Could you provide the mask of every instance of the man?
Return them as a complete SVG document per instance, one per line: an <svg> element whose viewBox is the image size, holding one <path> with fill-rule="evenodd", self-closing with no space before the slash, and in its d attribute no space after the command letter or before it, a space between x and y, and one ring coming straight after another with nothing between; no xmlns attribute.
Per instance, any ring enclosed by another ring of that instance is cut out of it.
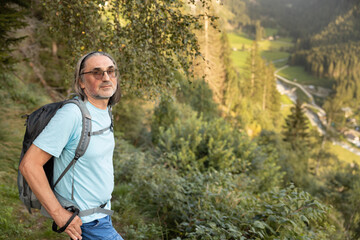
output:
<svg viewBox="0 0 360 240"><path fill-rule="evenodd" d="M60 228L65 225L73 214L62 207L66 203L71 203L82 211L99 207L110 210L110 200L114 185L113 164L114 136L111 128L112 122L108 108L119 101L121 94L117 78L117 64L109 54L102 52L92 52L82 57L78 62L75 73L74 89L80 98L85 101L91 116L92 130L96 131L107 128L108 130L99 135L92 136L86 152L64 176L52 192L42 166L54 155L54 180L56 180L73 158L81 135L82 123L82 117L80 109L74 104L67 104L60 108L43 131L35 140L26 153L19 167L21 172L46 211ZM103 213L96 212L92 215L81 217L76 216L65 230L71 239L122 239L113 227L109 216Z"/></svg>

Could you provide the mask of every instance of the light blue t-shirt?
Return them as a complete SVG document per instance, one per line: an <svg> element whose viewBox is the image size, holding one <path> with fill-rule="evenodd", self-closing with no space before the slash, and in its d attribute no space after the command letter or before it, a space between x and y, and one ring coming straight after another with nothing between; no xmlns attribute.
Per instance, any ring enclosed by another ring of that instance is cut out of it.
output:
<svg viewBox="0 0 360 240"><path fill-rule="evenodd" d="M60 181L55 188L55 193L78 206L81 211L98 207L107 202L105 209L111 209L110 202L111 196L114 186L113 161L113 152L115 144L113 132L109 130L100 135L91 136L90 142L84 155L76 162L75 166L68 171ZM81 135L82 125L82 117L81 112L78 106L70 103L63 106L55 115L33 143L41 149L54 157L54 176L53 181L55 182L74 157L77 146ZM90 103L86 101L86 105L90 113L92 120L92 132L100 130L110 126L111 121L108 110L98 109ZM105 214L95 213L95 214L81 218L84 223L105 217ZM71 200L72 186L74 180L74 200Z"/></svg>

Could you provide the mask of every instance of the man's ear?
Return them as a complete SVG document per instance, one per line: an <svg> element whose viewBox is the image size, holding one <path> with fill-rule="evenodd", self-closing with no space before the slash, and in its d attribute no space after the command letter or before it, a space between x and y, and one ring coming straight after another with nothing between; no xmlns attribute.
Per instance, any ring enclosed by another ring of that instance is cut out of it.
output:
<svg viewBox="0 0 360 240"><path fill-rule="evenodd" d="M79 84L81 89L84 89L85 88L84 79L82 78L80 78Z"/></svg>

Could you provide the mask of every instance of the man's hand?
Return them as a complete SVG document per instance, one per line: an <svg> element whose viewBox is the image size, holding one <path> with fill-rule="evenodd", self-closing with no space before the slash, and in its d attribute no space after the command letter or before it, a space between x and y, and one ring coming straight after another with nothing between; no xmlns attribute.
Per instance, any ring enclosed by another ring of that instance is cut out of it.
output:
<svg viewBox="0 0 360 240"><path fill-rule="evenodd" d="M79 239L80 240L83 238L81 236L82 232L80 226L82 225L82 221L81 220L77 215L71 222L65 230L64 232L68 234L69 235L71 239L75 240ZM53 218L55 222L60 228L64 226L66 226L65 225L72 215L73 213L66 210L62 208L59 213L60 214L56 214L56 218L54 215Z"/></svg>

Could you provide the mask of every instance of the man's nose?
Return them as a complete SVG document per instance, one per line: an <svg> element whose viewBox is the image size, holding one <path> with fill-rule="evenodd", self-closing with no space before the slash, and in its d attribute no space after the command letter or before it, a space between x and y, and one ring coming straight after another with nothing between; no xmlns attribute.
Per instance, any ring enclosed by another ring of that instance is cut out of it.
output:
<svg viewBox="0 0 360 240"><path fill-rule="evenodd" d="M103 74L102 79L103 81L107 81L110 80L110 76L109 76L107 71L104 71Z"/></svg>

